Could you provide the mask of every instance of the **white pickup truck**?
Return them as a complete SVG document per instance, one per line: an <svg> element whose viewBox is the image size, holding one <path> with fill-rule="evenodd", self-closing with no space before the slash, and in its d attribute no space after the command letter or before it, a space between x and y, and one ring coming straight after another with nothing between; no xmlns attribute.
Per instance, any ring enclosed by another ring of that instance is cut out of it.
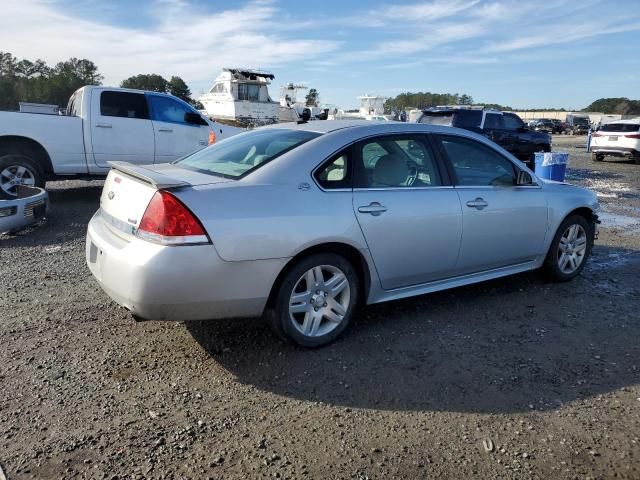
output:
<svg viewBox="0 0 640 480"><path fill-rule="evenodd" d="M105 176L109 171L108 161L124 161L136 164L148 164L169 162L243 130L216 123L204 117L189 104L171 95L137 90L92 86L85 86L76 91L70 98L65 115L53 115L12 112L0 112L0 196L14 196L18 184L42 187L47 179L79 177Z"/></svg>

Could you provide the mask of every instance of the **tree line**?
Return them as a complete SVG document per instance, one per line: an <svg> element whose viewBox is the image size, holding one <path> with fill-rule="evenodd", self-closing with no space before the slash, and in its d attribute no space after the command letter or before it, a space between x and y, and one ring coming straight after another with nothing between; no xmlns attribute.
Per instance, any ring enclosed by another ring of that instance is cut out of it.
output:
<svg viewBox="0 0 640 480"><path fill-rule="evenodd" d="M19 110L19 102L29 102L50 104L66 107L69 97L79 88L86 85L101 85L104 77L99 73L97 65L88 59L72 58L49 67L45 61L39 59L32 61L25 59L20 60L9 53L0 51L0 110ZM201 109L200 103L193 99L189 87L179 76L172 76L168 81L158 74L142 74L130 77L121 82L120 87L139 89L172 94Z"/></svg>
<svg viewBox="0 0 640 480"><path fill-rule="evenodd" d="M612 98L601 98L595 101L588 106L583 111L601 112L607 114L634 115L640 115L640 100L631 100L625 97L616 97Z"/></svg>

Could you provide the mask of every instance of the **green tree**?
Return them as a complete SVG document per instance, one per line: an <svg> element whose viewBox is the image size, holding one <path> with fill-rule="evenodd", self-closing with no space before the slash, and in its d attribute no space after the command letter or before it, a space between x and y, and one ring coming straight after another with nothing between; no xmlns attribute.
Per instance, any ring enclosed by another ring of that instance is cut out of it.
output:
<svg viewBox="0 0 640 480"><path fill-rule="evenodd" d="M319 103L319 93L315 88L311 88L305 97L305 104L306 106L310 106L317 107Z"/></svg>
<svg viewBox="0 0 640 480"><path fill-rule="evenodd" d="M168 91L171 94L189 103L193 103L193 99L191 97L191 92L189 88L185 82L178 76L172 76L167 85Z"/></svg>
<svg viewBox="0 0 640 480"><path fill-rule="evenodd" d="M169 82L161 76L156 74L140 74L128 78L122 81L120 85L123 88L127 88L144 90L163 93L167 93Z"/></svg>
<svg viewBox="0 0 640 480"><path fill-rule="evenodd" d="M583 111L601 112L607 114L634 115L640 115L640 100L631 100L625 97L614 97L610 98L601 98L593 102L587 107Z"/></svg>

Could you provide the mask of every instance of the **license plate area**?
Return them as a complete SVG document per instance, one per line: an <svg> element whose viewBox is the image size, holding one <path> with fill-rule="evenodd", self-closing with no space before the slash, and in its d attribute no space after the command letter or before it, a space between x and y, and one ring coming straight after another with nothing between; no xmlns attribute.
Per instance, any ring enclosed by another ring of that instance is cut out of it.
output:
<svg viewBox="0 0 640 480"><path fill-rule="evenodd" d="M610 136L608 137L609 141L618 141L619 136Z"/></svg>

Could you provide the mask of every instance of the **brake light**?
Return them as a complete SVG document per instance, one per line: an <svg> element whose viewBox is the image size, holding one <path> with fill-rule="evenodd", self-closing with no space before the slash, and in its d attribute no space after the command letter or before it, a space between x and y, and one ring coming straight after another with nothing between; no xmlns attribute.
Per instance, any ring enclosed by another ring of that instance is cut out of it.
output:
<svg viewBox="0 0 640 480"><path fill-rule="evenodd" d="M605 136L602 133L598 132L593 132L592 135L592 137L598 137Z"/></svg>
<svg viewBox="0 0 640 480"><path fill-rule="evenodd" d="M144 213L137 231L137 236L145 240L163 245L177 245L210 243L202 225L186 206L170 193L165 191L157 191L152 198Z"/></svg>
<svg viewBox="0 0 640 480"><path fill-rule="evenodd" d="M208 145L210 145L214 144L216 140L216 136L214 131L212 130L210 130L208 140Z"/></svg>
<svg viewBox="0 0 640 480"><path fill-rule="evenodd" d="M627 138L640 139L640 133L636 133L638 134L630 134L624 136Z"/></svg>

